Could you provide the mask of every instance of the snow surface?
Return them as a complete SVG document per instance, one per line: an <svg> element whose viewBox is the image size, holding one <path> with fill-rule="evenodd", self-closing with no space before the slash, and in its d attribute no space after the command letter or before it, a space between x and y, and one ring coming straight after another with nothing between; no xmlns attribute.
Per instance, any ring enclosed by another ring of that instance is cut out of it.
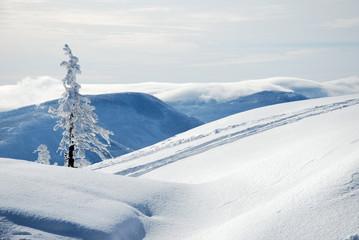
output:
<svg viewBox="0 0 359 240"><path fill-rule="evenodd" d="M73 169L44 165L13 159L0 159L0 224L4 237L17 237L24 232L24 237L39 238L50 235L55 238L74 237L89 239L236 239L257 240L261 239L332 240L358 240L359 226L359 95L342 97L308 100L271 106L240 113L196 128L154 145L120 157L93 165L86 169Z"/></svg>

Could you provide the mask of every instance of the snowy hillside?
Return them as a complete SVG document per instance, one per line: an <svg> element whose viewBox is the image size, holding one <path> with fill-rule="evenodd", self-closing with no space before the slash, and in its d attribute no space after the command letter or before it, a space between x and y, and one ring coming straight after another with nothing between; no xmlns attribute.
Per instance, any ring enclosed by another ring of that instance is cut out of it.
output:
<svg viewBox="0 0 359 240"><path fill-rule="evenodd" d="M111 143L110 153L114 156L118 156L153 144L179 133L202 124L201 122L193 118L188 117L176 111L168 106L158 99L147 94L135 93L123 93L119 94L107 94L103 95L89 96L92 105L96 108L95 111L99 118L99 124L105 128L114 132ZM37 154L31 153L41 144L46 144L51 152L52 162L58 162L63 165L63 157L56 153L59 143L62 137L62 130L52 131L57 119L47 112L49 107L57 105L57 101L52 101L36 106L34 105L6 112L0 112L0 157L8 157L33 161L37 159ZM87 156L92 163L100 160L94 153Z"/></svg>
<svg viewBox="0 0 359 240"><path fill-rule="evenodd" d="M187 115L192 116L204 122L210 122L216 120L241 112L260 107L287 102L303 100L308 99L305 96L294 92L268 91L264 91L252 94L247 96L243 96L229 101L222 101L218 102L213 99L210 101L184 101L166 102L171 106L177 110Z"/></svg>
<svg viewBox="0 0 359 240"><path fill-rule="evenodd" d="M151 146L115 159L95 164L86 169L74 169L42 165L20 160L0 159L0 214L2 218L0 223L3 237L41 239L65 239L71 237L90 239L219 239L273 240L284 239L309 240L353 240L359 237L358 219L359 213L359 95L308 100L270 106L241 113L198 127Z"/></svg>

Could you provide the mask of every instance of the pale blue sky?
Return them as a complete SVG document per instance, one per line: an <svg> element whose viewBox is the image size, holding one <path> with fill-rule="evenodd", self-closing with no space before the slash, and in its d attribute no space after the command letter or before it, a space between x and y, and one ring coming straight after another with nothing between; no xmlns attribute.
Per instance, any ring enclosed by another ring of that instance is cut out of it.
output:
<svg viewBox="0 0 359 240"><path fill-rule="evenodd" d="M352 76L359 76L359 0L276 0L262 1L240 0L120 0L53 1L49 0L0 0L0 85L13 84L26 77L50 76L60 79L64 77L66 71L59 66L61 61L66 60L62 50L63 44L68 43L79 60L83 73L79 78L82 83L130 83L150 81L173 82L229 82L278 76L298 77L320 81L330 80Z"/></svg>

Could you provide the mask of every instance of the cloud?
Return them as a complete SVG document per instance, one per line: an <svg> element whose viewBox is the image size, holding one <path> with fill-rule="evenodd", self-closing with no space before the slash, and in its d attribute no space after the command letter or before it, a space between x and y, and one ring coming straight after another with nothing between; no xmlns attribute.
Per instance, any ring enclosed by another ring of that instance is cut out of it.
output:
<svg viewBox="0 0 359 240"><path fill-rule="evenodd" d="M131 9L128 11L137 12L168 12L172 10L171 8L167 7L153 6L153 7L137 8Z"/></svg>
<svg viewBox="0 0 359 240"><path fill-rule="evenodd" d="M350 18L336 19L332 21L329 21L321 25L321 26L325 27L334 28L345 28L358 27L359 25L359 17L354 17L356 18Z"/></svg>
<svg viewBox="0 0 359 240"><path fill-rule="evenodd" d="M283 54L266 54L254 55L250 55L243 57L233 57L220 60L215 62L199 63L192 64L189 66L193 67L197 67L220 66L233 65L240 64L253 63L276 62L281 61L285 61L302 57L310 56L311 55L325 50L321 49L299 49L301 50L289 51L288 51Z"/></svg>
<svg viewBox="0 0 359 240"><path fill-rule="evenodd" d="M355 94L359 93L359 77L353 76L351 77L345 78L331 81L325 82L325 88L330 96L334 96L351 94Z"/></svg>
<svg viewBox="0 0 359 240"><path fill-rule="evenodd" d="M275 77L271 78L224 83L167 83L151 82L131 84L82 84L81 94L98 94L128 92L144 92L155 96L166 102L181 101L208 101L212 99L219 101L227 101L239 97L266 90L287 91L293 91L304 95L311 98L318 97L347 95L350 94L359 94L359 77L355 76L326 82L318 82L311 80L287 77ZM8 110L32 104L37 104L60 97L64 90L61 81L50 77L41 77L34 79L28 77L18 82L18 85L10 85L0 86L0 111Z"/></svg>
<svg viewBox="0 0 359 240"><path fill-rule="evenodd" d="M33 104L39 104L43 102L61 97L62 91L63 86L61 81L55 79L47 76L43 76L35 79L28 77L20 81L15 85L8 85L0 86L0 111L4 111L13 109Z"/></svg>
<svg viewBox="0 0 359 240"><path fill-rule="evenodd" d="M106 35L103 36L100 42L104 45L111 46L116 49L120 49L125 50L131 49L135 52L148 53L181 53L190 51L198 47L194 44L189 42L181 41L175 39L181 34L177 34L162 32L156 32L152 33L144 32L125 32L125 33Z"/></svg>
<svg viewBox="0 0 359 240"><path fill-rule="evenodd" d="M205 12L195 12L197 13L192 13L187 15L187 17L192 19L195 21L199 21L208 23L227 22L237 22L248 21L252 20L251 18L247 17L243 17L237 14L225 13Z"/></svg>

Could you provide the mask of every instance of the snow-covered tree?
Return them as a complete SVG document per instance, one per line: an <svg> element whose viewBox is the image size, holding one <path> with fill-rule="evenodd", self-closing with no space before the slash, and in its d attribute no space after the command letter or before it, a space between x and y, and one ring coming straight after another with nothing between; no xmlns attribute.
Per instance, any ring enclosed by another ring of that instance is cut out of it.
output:
<svg viewBox="0 0 359 240"><path fill-rule="evenodd" d="M69 56L69 61L63 61L60 65L66 67L67 71L66 77L62 80L65 91L62 96L62 98L58 101L59 105L57 109L51 108L48 111L60 117L60 118L54 128L55 132L59 127L64 130L62 139L59 146L58 151L65 156L65 166L67 161L68 167L75 167L75 159L76 161L76 168L90 163L85 158L85 149L95 153L100 156L101 160L112 156L107 149L110 144L109 136L112 132L96 125L98 119L97 115L93 112L95 108L90 105L90 100L79 93L81 87L76 81L76 75L81 73L79 64L78 63L79 59L73 55L71 50L66 43L64 49L65 54ZM106 143L101 142L97 137L97 135L101 136L106 142Z"/></svg>
<svg viewBox="0 0 359 240"><path fill-rule="evenodd" d="M50 153L46 145L44 144L42 144L37 147L37 148L33 153L39 152L38 153L38 158L35 162L42 164L50 164L50 160L51 158Z"/></svg>

